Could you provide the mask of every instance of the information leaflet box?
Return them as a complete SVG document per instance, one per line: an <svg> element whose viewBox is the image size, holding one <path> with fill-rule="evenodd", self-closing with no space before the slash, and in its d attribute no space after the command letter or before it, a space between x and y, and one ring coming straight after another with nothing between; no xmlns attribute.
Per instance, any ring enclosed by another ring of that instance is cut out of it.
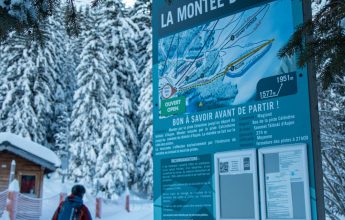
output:
<svg viewBox="0 0 345 220"><path fill-rule="evenodd" d="M306 146L306 144L295 144L293 145L277 146L259 149L259 168L260 190L261 212L262 220L295 219L293 220L302 219L311 220L311 214L309 188L308 165Z"/></svg>
<svg viewBox="0 0 345 220"><path fill-rule="evenodd" d="M243 220L248 219L259 220L259 214L258 191L258 186L256 150L254 148L249 150L245 150L216 153L215 156L215 171L216 215L216 220L232 220L239 219Z"/></svg>

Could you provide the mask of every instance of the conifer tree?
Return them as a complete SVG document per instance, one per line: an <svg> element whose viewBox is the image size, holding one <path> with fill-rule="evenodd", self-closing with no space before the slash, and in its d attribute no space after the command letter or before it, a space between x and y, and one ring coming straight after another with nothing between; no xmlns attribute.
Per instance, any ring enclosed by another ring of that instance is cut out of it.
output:
<svg viewBox="0 0 345 220"><path fill-rule="evenodd" d="M324 180L326 214L331 219L337 219L341 216L345 216L345 188L343 187L345 183L345 149L344 145L345 139L345 115L344 111L345 105L345 92L344 87L345 83L345 79L337 77L327 90L323 90L319 86L319 108L321 132L321 143L323 160Z"/></svg>
<svg viewBox="0 0 345 220"><path fill-rule="evenodd" d="M74 96L74 103L71 122L71 145L70 149L71 153L70 163L69 167L72 179L89 183L91 182L96 174L95 170L97 158L99 154L99 143L102 132L102 118L106 112L107 99L109 92L109 74L104 50L105 46L104 40L100 37L99 22L99 17L96 13L91 13L88 19L89 27L83 34L83 50L81 54L81 61L77 68L78 75L77 78L77 87Z"/></svg>
<svg viewBox="0 0 345 220"><path fill-rule="evenodd" d="M140 151L137 160L136 164L137 168L137 177L138 189L143 192L149 196L152 196L153 190L153 171L152 148L152 140L153 130L152 126L153 122L152 107L152 59L149 55L150 58L147 62L146 67L144 72L143 70L143 81L141 85L139 100L139 117L138 136L140 140ZM148 54L151 54L151 44L148 44Z"/></svg>
<svg viewBox="0 0 345 220"><path fill-rule="evenodd" d="M54 74L56 74L55 69L55 57L53 53L53 49L45 46L32 39L27 35L21 35L14 33L2 44L1 51L4 55L2 61L2 66L0 70L3 77L2 82L6 86L8 91L2 103L1 110L2 121L1 126L1 130L13 133L27 137L36 142L44 145L48 145L47 136L47 129L52 111L52 94L55 87ZM46 29L42 31L47 38Z"/></svg>
<svg viewBox="0 0 345 220"><path fill-rule="evenodd" d="M73 54L69 50L70 43L71 41L67 35L66 31L63 26L63 19L62 15L63 4L57 10L54 15L48 18L50 42L47 48L50 46L54 48L54 52L56 64L55 69L57 74L54 77L56 87L53 96L53 113L49 127L49 140L51 141L52 149L60 156L68 156L69 134L69 130L74 88L75 80L75 74L76 64L74 64L74 60L71 58Z"/></svg>
<svg viewBox="0 0 345 220"><path fill-rule="evenodd" d="M291 38L286 46L280 50L279 55L281 57L288 55L299 54L298 65L302 67L311 61L314 62L317 71L320 75L320 79L322 80L323 88L327 88L338 76L343 77L345 73L345 2L341 0L330 0L314 15L312 20L306 22L298 28Z"/></svg>
<svg viewBox="0 0 345 220"><path fill-rule="evenodd" d="M129 177L128 184L131 185L134 183L135 169L135 164L137 152L137 147L138 143L135 122L136 118L135 117L136 105L134 101L137 93L136 90L137 88L135 83L136 67L134 62L130 55L130 51L135 51L135 44L133 36L135 35L136 26L127 15L127 13L124 9L123 3L118 0L104 0L99 5L103 19L100 31L106 41L106 53L107 58L110 62L108 63L110 74L113 79L112 84L116 83L118 97L121 101L122 108L124 113L124 119L126 143L127 155L129 159L128 168Z"/></svg>
<svg viewBox="0 0 345 220"><path fill-rule="evenodd" d="M42 34L41 22L50 16L54 14L55 10L59 7L60 0L44 0L36 1L14 0L0 0L0 39L6 38L11 31L16 31L20 33L24 33L34 35L39 38L40 38ZM65 25L67 29L69 34L79 34L78 29L77 14L75 9L74 0L67 0L65 18Z"/></svg>
<svg viewBox="0 0 345 220"><path fill-rule="evenodd" d="M35 48L36 46L34 42L28 42L26 36L19 36L14 33L12 33L10 38L3 42L1 48L1 66L2 84L7 86L7 92L3 100L1 108L1 126L0 130L3 132L11 132L26 137L38 142L40 138L37 134L38 124L39 122L33 106L34 95L33 88L33 82L35 78L35 73L37 73L37 68L35 60L37 54Z"/></svg>
<svg viewBox="0 0 345 220"><path fill-rule="evenodd" d="M144 0L138 0L135 4L131 13L131 18L138 27L139 31L136 33L135 37L136 47L137 49L134 54L135 58L135 62L136 64L139 77L143 75L147 63L151 55L148 50L147 46L151 43L151 10L150 12L151 5L150 1Z"/></svg>
<svg viewBox="0 0 345 220"><path fill-rule="evenodd" d="M344 129L345 117L343 109L344 108L345 64L345 2L341 0L332 0L314 1L313 5L314 13L312 20L306 22L297 29L286 46L282 48L279 55L281 57L298 53L298 64L301 68L309 62L312 62L316 68L317 77L319 82L318 87L321 141L323 161L326 214L331 219L337 219L341 216L345 216L345 192L343 186L345 182L344 177L345 172L344 155Z"/></svg>
<svg viewBox="0 0 345 220"><path fill-rule="evenodd" d="M110 98L108 106L107 112L104 116L101 141L100 144L101 149L96 164L96 177L99 182L98 186L100 191L103 192L104 197L113 199L120 195L126 189L129 175L127 151L126 147L127 141L125 135L125 120L120 98L118 93L117 84L115 83L112 90L113 94Z"/></svg>
<svg viewBox="0 0 345 220"><path fill-rule="evenodd" d="M138 73L138 80L137 82L139 90L139 95L136 101L138 106L137 116L138 120L138 137L139 143L138 154L136 164L136 179L138 190L143 193L149 196L152 196L153 179L152 144L152 71L152 63L151 55L152 51L151 44L151 2L144 0L137 0L134 6L131 14L131 18L137 25L139 29L138 33L136 35L136 39L137 49L134 55Z"/></svg>

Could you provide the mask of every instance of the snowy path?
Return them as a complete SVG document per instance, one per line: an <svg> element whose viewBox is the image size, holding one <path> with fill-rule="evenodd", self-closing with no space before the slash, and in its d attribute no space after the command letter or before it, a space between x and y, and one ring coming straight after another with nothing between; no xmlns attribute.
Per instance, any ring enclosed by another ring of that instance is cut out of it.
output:
<svg viewBox="0 0 345 220"><path fill-rule="evenodd" d="M116 207L116 208L109 206L107 207L106 207L104 211L104 215L102 219L107 220L123 219L130 220L153 220L153 215L152 206L147 206L143 209L137 210L134 209L134 210L128 213L121 207Z"/></svg>
<svg viewBox="0 0 345 220"><path fill-rule="evenodd" d="M121 198L117 201L104 201L102 205L102 220L119 220L117 219L126 220L153 220L153 206L150 201L138 199L133 197L130 203L130 212L125 211L125 205L124 198ZM43 209L42 220L46 220L50 219L57 206L60 192L64 192L69 193L71 188L74 184L68 183L62 184L59 179L52 178L50 179L44 179L44 194L43 198L50 198L43 200ZM95 219L95 198L89 194L85 194L84 201L89 208L92 215L93 219Z"/></svg>

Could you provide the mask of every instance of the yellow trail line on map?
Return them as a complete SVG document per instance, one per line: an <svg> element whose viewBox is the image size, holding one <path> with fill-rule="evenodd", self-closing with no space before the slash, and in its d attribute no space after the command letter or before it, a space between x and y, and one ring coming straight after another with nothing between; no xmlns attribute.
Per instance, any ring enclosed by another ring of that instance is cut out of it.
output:
<svg viewBox="0 0 345 220"><path fill-rule="evenodd" d="M206 82L190 86L186 88L176 90L179 92L189 90L198 87L203 86L209 84L213 82L219 78L225 75L231 67L235 65L245 59L259 51L274 41L274 39L272 39L267 42L261 45L255 49L244 55L238 59L228 64L226 68L222 71L216 74L213 78Z"/></svg>

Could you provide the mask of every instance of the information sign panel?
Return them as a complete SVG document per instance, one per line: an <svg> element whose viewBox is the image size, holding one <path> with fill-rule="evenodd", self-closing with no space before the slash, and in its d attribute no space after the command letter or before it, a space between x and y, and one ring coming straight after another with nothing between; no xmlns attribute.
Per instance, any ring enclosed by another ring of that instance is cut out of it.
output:
<svg viewBox="0 0 345 220"><path fill-rule="evenodd" d="M232 220L236 219L259 220L258 187L256 149L252 149L250 150L245 150L225 152L215 154L215 172L216 216L216 220Z"/></svg>
<svg viewBox="0 0 345 220"><path fill-rule="evenodd" d="M308 162L306 144L294 144L296 145L277 146L259 149L259 155L260 189L261 210L262 220L271 219L304 219L309 220L311 219L308 169Z"/></svg>
<svg viewBox="0 0 345 220"><path fill-rule="evenodd" d="M209 220L222 218L216 212L222 205L216 191L221 190L220 183L234 177L233 175L218 175L217 155L251 149L259 150L280 145L305 143L308 158L309 182L311 216L312 220L323 219L322 180L319 144L317 137L317 106L311 102L311 97L316 93L310 93L312 78L308 68L297 68L295 57L278 58L277 53L288 41L294 31L303 21L303 4L307 1L293 0L172 0L161 1L153 0L153 142L154 172L154 220L183 220L192 219ZM274 218L274 207L270 206L270 217ZM286 210L287 218L294 214L292 210ZM287 198L284 202L291 203L295 200ZM235 219L229 212L223 215ZM232 205L227 210L234 209ZM257 202L254 207L261 205ZM286 179L281 184L286 184ZM230 194L234 192L225 191Z"/></svg>

